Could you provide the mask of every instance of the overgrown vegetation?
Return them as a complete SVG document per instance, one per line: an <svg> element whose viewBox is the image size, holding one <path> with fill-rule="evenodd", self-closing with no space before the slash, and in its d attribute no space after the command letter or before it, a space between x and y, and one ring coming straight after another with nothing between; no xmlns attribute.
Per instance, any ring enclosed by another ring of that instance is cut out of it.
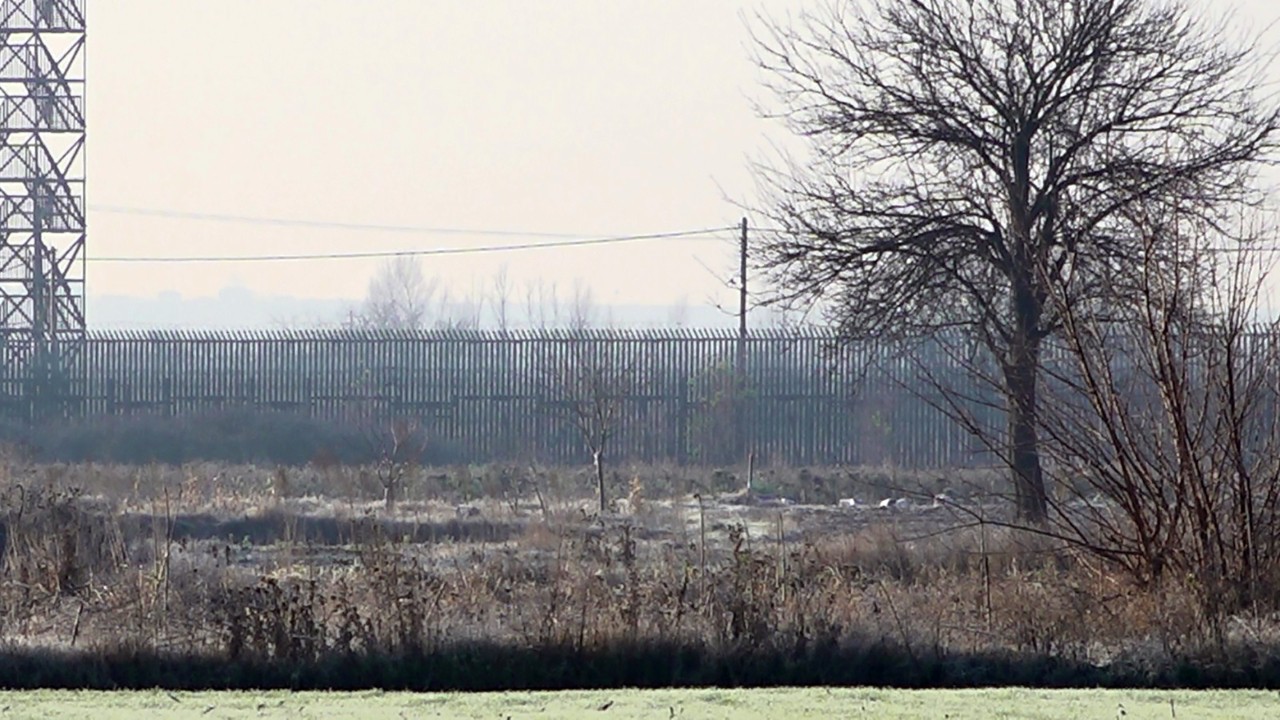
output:
<svg viewBox="0 0 1280 720"><path fill-rule="evenodd" d="M731 505L714 497L740 484L727 473L705 477L674 468L628 468L636 504L629 513L595 514L594 473L500 467L416 468L407 475L394 512L387 512L376 469L330 465L291 469L214 466L161 467L31 465L11 458L5 464L0 606L6 648L0 685L90 687L378 687L465 689L696 685L872 684L905 686L1038 685L1277 685L1274 608L1261 601L1213 631L1191 583L1167 582L1157 592L1072 546L998 526L1007 516L987 475L950 487L951 507L924 504L937 483L933 476L813 469L763 472L760 480L781 488L807 484L813 495L861 497L861 507ZM919 496L911 509L871 508L880 497Z"/></svg>

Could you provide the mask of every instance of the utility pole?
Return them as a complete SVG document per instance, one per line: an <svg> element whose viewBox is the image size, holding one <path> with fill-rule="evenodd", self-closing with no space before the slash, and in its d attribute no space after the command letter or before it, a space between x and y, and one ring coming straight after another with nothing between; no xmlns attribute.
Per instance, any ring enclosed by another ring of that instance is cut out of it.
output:
<svg viewBox="0 0 1280 720"><path fill-rule="evenodd" d="M748 425L744 405L746 400L747 378L747 319L748 297L748 220L744 216L741 221L739 264L739 310L738 314L739 328L735 374L737 390L736 414L737 418L737 438L739 451L747 453L748 478L746 486L750 489L754 458L748 443Z"/></svg>
<svg viewBox="0 0 1280 720"><path fill-rule="evenodd" d="M744 216L741 221L740 251L739 300L739 364L741 368L745 363L745 343L747 334L748 274L748 220Z"/></svg>

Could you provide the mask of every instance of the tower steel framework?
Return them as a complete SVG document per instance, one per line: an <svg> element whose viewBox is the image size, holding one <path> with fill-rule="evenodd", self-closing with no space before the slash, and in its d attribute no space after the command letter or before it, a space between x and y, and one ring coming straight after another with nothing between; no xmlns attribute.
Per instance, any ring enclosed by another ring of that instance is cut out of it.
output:
<svg viewBox="0 0 1280 720"><path fill-rule="evenodd" d="M40 398L65 397L69 365L85 335L84 293L85 285L85 0L0 0L0 362L9 385L0 395L21 399L28 411L35 411Z"/></svg>

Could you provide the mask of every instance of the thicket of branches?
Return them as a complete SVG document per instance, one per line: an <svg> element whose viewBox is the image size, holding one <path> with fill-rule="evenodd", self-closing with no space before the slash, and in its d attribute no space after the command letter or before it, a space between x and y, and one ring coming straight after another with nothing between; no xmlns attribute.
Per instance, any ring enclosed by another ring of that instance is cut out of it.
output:
<svg viewBox="0 0 1280 720"><path fill-rule="evenodd" d="M1215 253L1219 232L1192 217L1140 215L1143 243L1136 257L1132 303L1116 307L1107 321L1077 310L1068 294L1051 295L1063 322L1063 359L1052 371L1051 398L1042 419L1048 455L1065 492L1051 519L1059 532L1123 566L1140 581L1157 586L1169 580L1189 583L1211 619L1249 608L1271 611L1280 577L1280 324L1260 314L1258 303L1271 262L1256 253ZM1165 249L1172 245L1186 262L1169 263Z"/></svg>

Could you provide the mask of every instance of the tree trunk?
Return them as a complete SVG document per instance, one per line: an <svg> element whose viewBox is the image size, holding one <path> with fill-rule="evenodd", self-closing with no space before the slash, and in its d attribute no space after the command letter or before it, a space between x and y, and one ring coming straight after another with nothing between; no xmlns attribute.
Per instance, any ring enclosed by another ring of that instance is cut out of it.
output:
<svg viewBox="0 0 1280 720"><path fill-rule="evenodd" d="M393 477L384 482L384 509L386 513L390 514L395 512L398 499L398 478Z"/></svg>
<svg viewBox="0 0 1280 720"><path fill-rule="evenodd" d="M597 450L593 452L593 463L597 478L599 498L599 511L602 516L606 513L607 509L605 478L603 454L603 450Z"/></svg>
<svg viewBox="0 0 1280 720"><path fill-rule="evenodd" d="M1004 370L1008 402L1008 448L1018 516L1021 520L1033 523L1043 522L1047 516L1047 497L1040 459L1038 439L1038 411L1039 339L1031 332L1023 331L1011 344L1009 358Z"/></svg>

